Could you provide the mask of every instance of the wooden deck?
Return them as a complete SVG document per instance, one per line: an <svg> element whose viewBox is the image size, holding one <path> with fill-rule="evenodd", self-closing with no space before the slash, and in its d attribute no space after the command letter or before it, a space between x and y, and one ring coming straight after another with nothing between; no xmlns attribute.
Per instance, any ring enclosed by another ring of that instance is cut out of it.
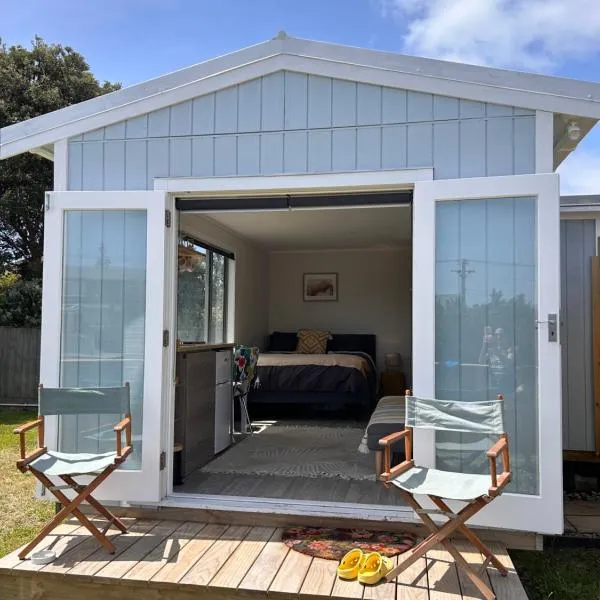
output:
<svg viewBox="0 0 600 600"><path fill-rule="evenodd" d="M110 555L76 522L63 524L39 548L52 546L58 557L52 564L37 567L30 560L19 561L16 551L0 559L0 598L8 600L48 600L56 598L63 600L114 600L142 597L146 600L189 600L201 598L221 599L278 597L283 600L312 600L329 597L338 599L371 600L474 600L481 597L468 580L459 574L450 556L442 549L436 549L406 572L396 581L366 588L355 581L345 582L336 578L336 562L307 556L291 550L281 542L281 528L266 526L231 525L190 521L129 519L129 532L123 536L114 531L115 555ZM509 576L503 579L493 568L487 571L498 600L528 600L505 547L496 545L495 550L509 569ZM482 562L479 553L470 552L464 556L473 564Z"/></svg>

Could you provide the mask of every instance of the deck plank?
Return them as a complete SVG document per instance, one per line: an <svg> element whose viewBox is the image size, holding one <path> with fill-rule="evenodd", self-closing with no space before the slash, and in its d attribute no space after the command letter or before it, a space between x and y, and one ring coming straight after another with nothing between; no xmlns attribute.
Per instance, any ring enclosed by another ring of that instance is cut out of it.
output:
<svg viewBox="0 0 600 600"><path fill-rule="evenodd" d="M364 600L396 600L396 589L397 585L395 581L388 582L384 579L377 584L364 586L363 595ZM395 567L398 563L398 556L396 556L391 559Z"/></svg>
<svg viewBox="0 0 600 600"><path fill-rule="evenodd" d="M396 595L397 600L429 600L428 572L426 559L422 557L400 574L396 580ZM398 558L398 564L403 560L404 556L402 553Z"/></svg>
<svg viewBox="0 0 600 600"><path fill-rule="evenodd" d="M175 584L179 582L191 568L218 539L224 534L227 529L227 525L210 524L205 527L190 541L165 565L151 578L151 582L170 584Z"/></svg>
<svg viewBox="0 0 600 600"><path fill-rule="evenodd" d="M72 568L89 557L99 549L106 553L106 551L92 535L81 543L74 547L70 548L53 562L45 566L38 572L43 573L58 573L65 574ZM114 544L117 537L121 535L127 535L129 534L122 534L116 527L112 526L107 532L107 536ZM139 521L133 521L127 532L129 532L138 526Z"/></svg>
<svg viewBox="0 0 600 600"><path fill-rule="evenodd" d="M206 525L206 523L194 522L179 522L179 527L174 533L164 540L141 561L137 564L124 575L122 579L127 580L149 581L158 571L171 562L175 555L197 535Z"/></svg>
<svg viewBox="0 0 600 600"><path fill-rule="evenodd" d="M247 536L223 565L209 583L209 587L237 588L240 583L275 531L275 527L255 527L250 530Z"/></svg>
<svg viewBox="0 0 600 600"><path fill-rule="evenodd" d="M274 579L290 550L288 546L281 541L283 530L282 528L278 528L266 544L253 565L252 565L239 585L239 589L257 591L266 591Z"/></svg>
<svg viewBox="0 0 600 600"><path fill-rule="evenodd" d="M493 542L489 547L508 570L508 575L503 578L495 568L489 568L488 572L494 593L496 594L497 600L527 600L527 595L520 580L513 563L505 546Z"/></svg>
<svg viewBox="0 0 600 600"><path fill-rule="evenodd" d="M50 546L57 543L59 539L63 536L72 534L80 528L80 523L78 522L65 522L58 526L51 535L47 536L34 550L34 551L48 548ZM18 553L27 545L23 543L23 545L11 552L0 558L0 570L9 569L7 570L14 569L25 562L31 562L28 560L24 561L18 558Z"/></svg>
<svg viewBox="0 0 600 600"><path fill-rule="evenodd" d="M324 596L327 597L331 596L334 584L337 577L337 561L320 558L313 558L305 578L299 592L301 596L320 597Z"/></svg>
<svg viewBox="0 0 600 600"><path fill-rule="evenodd" d="M270 586L268 590L271 593L287 593L296 595L301 588L313 558L296 551L290 550Z"/></svg>
<svg viewBox="0 0 600 600"><path fill-rule="evenodd" d="M136 565L145 561L145 557L176 530L180 522L172 521L161 521L141 538L136 541L119 556L117 560L111 561L95 573L95 579L101 580L102 578L111 579L120 579L131 569Z"/></svg>
<svg viewBox="0 0 600 600"><path fill-rule="evenodd" d="M461 600L462 598L456 565L452 556L441 546L437 546L426 554L427 558L429 593L430 600Z"/></svg>
<svg viewBox="0 0 600 600"><path fill-rule="evenodd" d="M477 549L465 542L459 541L454 545L469 565L478 571L483 563L484 557ZM483 595L477 588L469 578L463 569L458 568L459 581L463 598L463 600L480 600L485 599ZM492 588L487 570L482 574L482 578L485 584Z"/></svg>
<svg viewBox="0 0 600 600"><path fill-rule="evenodd" d="M245 538L251 528L247 526L238 525L240 526L230 526L220 539L211 546L204 555L201 560L197 561L181 580L181 584L200 585L208 585L209 583Z"/></svg>

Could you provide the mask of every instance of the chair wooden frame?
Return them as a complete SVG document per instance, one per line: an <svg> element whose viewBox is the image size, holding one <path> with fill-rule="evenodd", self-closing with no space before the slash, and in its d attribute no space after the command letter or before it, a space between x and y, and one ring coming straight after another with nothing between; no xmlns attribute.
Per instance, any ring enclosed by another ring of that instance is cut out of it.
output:
<svg viewBox="0 0 600 600"><path fill-rule="evenodd" d="M106 467L87 484L78 484L72 475L57 475L66 485L57 486L44 474L31 467L31 463L48 452L45 442L44 416L14 429L12 433L20 435L20 458L17 462L17 467L22 473L31 472L45 488L53 494L62 506L51 521L47 523L34 539L19 552L18 557L22 560L48 535L70 515L75 516L80 522L99 542L111 554L115 553L115 548L112 542L107 538L106 533L113 523L123 534L128 530L122 521L91 495L109 475L121 465L132 452L132 439L131 416L128 412L123 419L113 427L116 437L116 455L113 463ZM79 508L83 501L87 503L108 520L107 525L101 531ZM37 448L27 455L25 433L37 428ZM78 494L71 500L61 491L65 489L72 489ZM125 432L125 447L122 438L122 432ZM40 385L40 390L44 387Z"/></svg>
<svg viewBox="0 0 600 600"><path fill-rule="evenodd" d="M494 554L465 523L495 498L500 495L511 479L508 436L503 432L498 440L487 452L490 468L490 486L487 495L483 495L469 502L459 512L454 512L446 503L442 497L427 495L437 509L424 509L410 492L397 488L407 502L421 519L431 533L408 552L408 556L386 575L387 580L391 581L413 564L428 551L438 544L442 544L452 556L457 564L465 573L487 600L493 600L497 597L481 577L490 562L504 577L509 572ZM413 429L408 427L403 430L384 437L378 441L383 448L383 471L378 477L386 487L395 487L391 482L394 478L415 466L413 455ZM459 531L485 558L482 566L479 572L472 568L448 538ZM391 466L391 447L404 438L405 458L399 465ZM443 515L449 520L440 526L429 516L431 514ZM502 472L497 474L497 456L501 456ZM406 396L412 396L411 390L406 390ZM498 399L504 398L499 394Z"/></svg>

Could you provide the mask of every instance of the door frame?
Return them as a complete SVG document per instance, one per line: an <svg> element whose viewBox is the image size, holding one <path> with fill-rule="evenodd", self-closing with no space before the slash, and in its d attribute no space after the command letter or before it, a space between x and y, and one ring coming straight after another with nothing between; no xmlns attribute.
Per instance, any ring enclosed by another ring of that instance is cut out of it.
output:
<svg viewBox="0 0 600 600"><path fill-rule="evenodd" d="M64 251L64 213L68 210L142 210L147 212L146 298L144 374L143 446L142 451L142 469L133 471L117 470L98 488L96 496L103 500L151 503L159 501L163 495L162 481L164 476L160 470L160 456L164 441L162 434L163 406L163 390L165 384L170 352L163 347L163 332L167 310L165 295L167 288L165 249L171 230L165 227L165 214L169 200L164 192L150 191L59 191L45 193L45 226L41 342L40 382L47 387L59 387L62 325L62 306ZM49 449L58 449L58 417L46 417L46 441ZM147 440L161 440L161 443L151 443ZM148 315L161 315L157 318L148 318Z"/></svg>
<svg viewBox="0 0 600 600"><path fill-rule="evenodd" d="M558 174L538 174L420 182L415 185L413 205L413 273L419 275L413 279L413 386L415 395L435 398L435 204L442 201L494 198L536 197L537 253L538 361L538 424L539 494L534 496L505 493L480 513L473 523L489 527L503 527L550 534L563 532L562 467L561 368L560 338L557 342L548 342L546 315L560 312L560 199ZM435 467L435 436L433 431L416 430L414 440L414 450L417 461L424 466Z"/></svg>

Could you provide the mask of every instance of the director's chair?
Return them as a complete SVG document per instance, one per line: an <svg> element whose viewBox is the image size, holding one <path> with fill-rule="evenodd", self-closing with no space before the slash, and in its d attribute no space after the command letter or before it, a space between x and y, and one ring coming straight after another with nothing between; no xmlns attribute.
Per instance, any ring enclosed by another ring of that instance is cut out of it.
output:
<svg viewBox="0 0 600 600"><path fill-rule="evenodd" d="M482 579L481 575L490 563L505 577L507 570L489 548L466 526L466 522L502 493L511 478L508 438L504 428L502 396L495 400L470 402L463 402L416 398L407 389L406 394L405 430L383 437L379 442L384 451L384 471L379 478L388 487L396 487L432 533L410 551L406 559L387 574L387 580L391 581L440 542L451 555L487 600L495 600L495 595ZM413 427L441 431L465 432L486 435L499 435L499 440L486 452L490 465L490 475L470 474L438 470L416 466L413 457ZM478 573L467 562L449 540L449 536L457 531L461 532L486 558ZM402 439L405 444L405 460L396 466L391 467L391 447ZM415 499L414 495L427 495L438 509L424 509ZM467 502L465 506L456 513L445 503L446 499ZM438 526L428 514L443 515L449 519L445 524ZM502 461L502 471L498 473L496 461L499 455Z"/></svg>
<svg viewBox="0 0 600 600"><path fill-rule="evenodd" d="M111 554L115 552L115 547L105 534L113 523L124 534L126 530L124 523L92 496L92 492L115 470L119 467L132 452L132 443L129 383L122 387L114 388L45 388L39 385L39 418L13 430L20 435L20 458L17 462L17 468L24 473L30 471L58 500L63 507L29 544L20 551L19 558L24 560L34 547L72 513ZM98 454L82 453L67 453L48 450L44 443L44 417L50 415L87 415L122 415L122 420L113 427L116 437L116 451ZM109 520L101 532L78 507L85 501ZM29 454L26 453L25 432L37 428L38 448ZM73 477L93 475L91 482L84 484L77 483ZM71 500L63 493L63 489L72 489L78 494ZM50 477L58 477L66 485L54 485ZM125 447L122 442L123 430L126 438Z"/></svg>

